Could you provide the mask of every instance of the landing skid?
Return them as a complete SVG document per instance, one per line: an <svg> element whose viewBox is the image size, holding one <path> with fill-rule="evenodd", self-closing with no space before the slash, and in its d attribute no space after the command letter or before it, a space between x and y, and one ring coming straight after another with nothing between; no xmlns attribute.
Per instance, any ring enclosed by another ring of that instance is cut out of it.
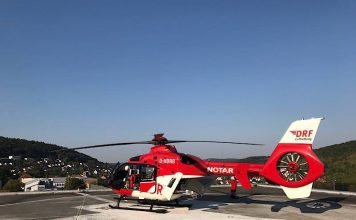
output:
<svg viewBox="0 0 356 220"><path fill-rule="evenodd" d="M169 212L165 209L153 209L153 205L149 207L151 208L147 210L147 209L132 208L126 207L121 207L109 205L110 208L115 209L128 210L135 211L150 212L158 213L163 214Z"/></svg>
<svg viewBox="0 0 356 220"><path fill-rule="evenodd" d="M160 206L171 207L186 207L191 208L192 206L192 204L181 204L177 201L179 200L175 200L175 204L167 203L158 201L150 200L139 200L134 198L119 197L115 198L117 201L117 206L109 205L110 208L115 209L129 210L140 211L150 212L161 213L165 213L169 212L165 209L153 209L154 205ZM120 203L122 199L127 200L132 200L136 201L141 204L148 205L150 205L149 209L142 209L130 207L120 207Z"/></svg>
<svg viewBox="0 0 356 220"><path fill-rule="evenodd" d="M174 200L175 203L164 202L160 201L143 200L139 200L137 201L141 204L154 205L170 207L184 207L191 208L193 204L180 204L178 200Z"/></svg>

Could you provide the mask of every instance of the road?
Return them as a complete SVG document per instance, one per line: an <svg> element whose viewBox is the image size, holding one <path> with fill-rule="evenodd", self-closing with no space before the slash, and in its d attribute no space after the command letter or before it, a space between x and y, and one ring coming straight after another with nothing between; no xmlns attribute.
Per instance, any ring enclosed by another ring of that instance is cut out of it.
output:
<svg viewBox="0 0 356 220"><path fill-rule="evenodd" d="M237 199L230 199L228 195L228 188L224 187L213 187L204 197L184 202L193 204L192 208L155 207L155 210L164 210L165 214L152 213L139 211L109 209L107 204L114 203L113 194L109 192L76 193L54 194L9 195L0 195L0 219L114 219L160 219L164 217L168 219L204 219L205 220L218 218L223 219L255 219L259 218L282 219L352 219L356 213L356 196L348 196L332 195L325 193L312 193L311 198L300 200L288 200L280 189L266 188L258 187L249 192L238 188L240 195ZM147 207L131 202L127 202L123 206L147 211Z"/></svg>

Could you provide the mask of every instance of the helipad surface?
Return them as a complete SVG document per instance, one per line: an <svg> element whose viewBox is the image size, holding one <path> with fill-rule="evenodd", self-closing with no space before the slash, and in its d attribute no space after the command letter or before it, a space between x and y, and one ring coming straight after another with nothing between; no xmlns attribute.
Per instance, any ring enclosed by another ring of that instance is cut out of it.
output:
<svg viewBox="0 0 356 220"><path fill-rule="evenodd" d="M213 188L203 197L196 200L190 200L185 202L193 204L192 208L154 207L154 210L164 213L146 212L150 207L129 201L123 204L123 207L131 208L135 210L111 209L107 206L115 202L110 192L83 193L15 195L0 196L0 219L123 219L137 219L141 220L152 219L197 219L201 220L216 219L299 219L303 220L310 219L353 219L356 214L356 197L352 196L336 195L321 193L313 193L310 199L290 201L285 197L280 189L266 188L256 188L249 192L244 191L240 189L241 196L237 199L230 199L228 195L228 188Z"/></svg>

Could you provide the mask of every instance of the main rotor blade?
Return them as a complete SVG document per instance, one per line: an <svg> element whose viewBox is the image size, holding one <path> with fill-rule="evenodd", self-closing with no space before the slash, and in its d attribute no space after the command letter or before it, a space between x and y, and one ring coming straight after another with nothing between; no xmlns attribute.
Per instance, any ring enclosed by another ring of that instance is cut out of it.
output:
<svg viewBox="0 0 356 220"><path fill-rule="evenodd" d="M124 142L118 143L106 144L96 145L80 147L73 148L69 148L69 150L74 150L85 149L96 148L112 146L126 145L143 144L153 144L156 142L152 141L141 141L137 142Z"/></svg>
<svg viewBox="0 0 356 220"><path fill-rule="evenodd" d="M252 145L263 146L264 144L249 143L237 142L221 141L205 141L189 140L168 140L168 143L184 143L188 142L197 143L212 143L227 144L231 144L248 145Z"/></svg>
<svg viewBox="0 0 356 220"><path fill-rule="evenodd" d="M196 143L210 143L229 144L249 145L255 145L260 146L264 144L248 143L237 142L221 141L207 141L187 140L169 140L164 143L160 143L156 141L149 141L129 142L124 142L107 144L95 145L72 148L64 149L62 150L74 150L87 149L104 147L115 146L142 144L157 145L161 144L178 143L185 143L189 142Z"/></svg>

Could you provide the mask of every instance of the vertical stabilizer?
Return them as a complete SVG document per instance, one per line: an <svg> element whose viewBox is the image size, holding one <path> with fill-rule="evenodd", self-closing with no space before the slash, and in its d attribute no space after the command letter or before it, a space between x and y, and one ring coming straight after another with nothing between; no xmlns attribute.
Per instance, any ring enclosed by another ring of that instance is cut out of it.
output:
<svg viewBox="0 0 356 220"><path fill-rule="evenodd" d="M313 142L315 137L320 123L323 118L310 118L312 119L302 120L293 121L282 138L279 143L290 143L309 144L313 144Z"/></svg>

